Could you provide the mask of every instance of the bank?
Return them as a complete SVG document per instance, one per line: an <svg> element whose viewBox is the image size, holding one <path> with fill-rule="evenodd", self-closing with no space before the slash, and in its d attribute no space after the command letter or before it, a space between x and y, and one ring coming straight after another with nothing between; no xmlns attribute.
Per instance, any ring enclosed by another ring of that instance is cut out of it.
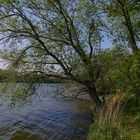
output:
<svg viewBox="0 0 140 140"><path fill-rule="evenodd" d="M94 112L94 121L89 130L87 140L139 140L140 138L140 100L135 95L131 95L130 97L126 99L124 96L122 99L121 95L117 94L119 95L114 95L110 97L107 101L107 105L108 104L106 109L101 109L103 110L99 113ZM121 106L124 105L123 107ZM125 101L125 105L124 103Z"/></svg>

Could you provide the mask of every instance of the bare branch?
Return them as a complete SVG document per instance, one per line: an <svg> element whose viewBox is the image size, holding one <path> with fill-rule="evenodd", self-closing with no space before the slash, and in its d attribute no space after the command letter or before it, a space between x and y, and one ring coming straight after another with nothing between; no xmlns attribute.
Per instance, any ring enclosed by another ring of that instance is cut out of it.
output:
<svg viewBox="0 0 140 140"><path fill-rule="evenodd" d="M46 76L46 77L50 77L59 78L65 80L71 80L71 78L69 77L67 77L63 75L61 75L57 73L58 74L54 73L47 73L43 71L39 70L35 70L37 71L31 71L27 74L25 75L27 76L34 73L38 74L42 74Z"/></svg>
<svg viewBox="0 0 140 140"><path fill-rule="evenodd" d="M17 67L17 66L19 62L20 61L27 50L33 47L32 45L30 46L29 46L22 50L18 57L17 58L13 63L13 65L12 63L13 67Z"/></svg>
<svg viewBox="0 0 140 140"><path fill-rule="evenodd" d="M94 31L94 23L92 21L89 31L88 41L90 48L90 53L89 58L91 59L93 52L93 47L91 41L92 35Z"/></svg>

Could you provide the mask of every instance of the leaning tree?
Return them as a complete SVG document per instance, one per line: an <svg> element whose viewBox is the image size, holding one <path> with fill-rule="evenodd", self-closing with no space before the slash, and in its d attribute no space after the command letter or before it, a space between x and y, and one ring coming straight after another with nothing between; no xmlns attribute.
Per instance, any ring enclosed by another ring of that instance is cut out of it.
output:
<svg viewBox="0 0 140 140"><path fill-rule="evenodd" d="M101 36L101 25L100 16L97 9L93 3L89 0L82 0L84 1L76 0L29 0L4 0L6 1L0 0L0 40L2 44L2 47L5 51L5 58L11 63L13 67L19 71L23 71L26 70L26 72L43 74L44 76L59 77L77 82L84 86L92 100L93 100L99 109L102 105L102 101L99 96L97 89L97 82L100 77L100 68L98 63L96 60L96 53L100 50Z"/></svg>

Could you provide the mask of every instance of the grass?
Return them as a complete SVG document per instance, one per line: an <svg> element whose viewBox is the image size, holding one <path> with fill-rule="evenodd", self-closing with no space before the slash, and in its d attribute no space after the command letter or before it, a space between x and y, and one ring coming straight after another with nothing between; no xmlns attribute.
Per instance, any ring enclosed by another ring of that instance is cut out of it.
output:
<svg viewBox="0 0 140 140"><path fill-rule="evenodd" d="M95 120L90 129L88 137L88 140L140 140L140 120L139 109L138 111L139 105L135 112L134 108L136 107L132 107L132 110L126 109L128 100L129 102L131 101L131 97L133 97L134 96L130 96L128 99L128 96L126 97L121 94L116 94L116 95L109 97L106 101L106 106L103 107L101 111L97 114L96 118L94 118ZM128 111L125 111L126 110Z"/></svg>

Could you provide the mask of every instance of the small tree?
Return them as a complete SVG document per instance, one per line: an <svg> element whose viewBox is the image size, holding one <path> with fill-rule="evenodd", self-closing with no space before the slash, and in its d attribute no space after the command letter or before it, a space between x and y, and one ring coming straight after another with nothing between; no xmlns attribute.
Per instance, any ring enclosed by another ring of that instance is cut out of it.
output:
<svg viewBox="0 0 140 140"><path fill-rule="evenodd" d="M97 1L95 0L94 2L100 10L99 11L104 14L104 18L101 18L105 21L105 25L107 29L108 32L109 30L109 35L113 40L114 43L117 44L125 46L130 47L134 53L138 51L140 38L140 29L139 31L140 25L139 19L140 17L140 2L137 0L101 0Z"/></svg>

